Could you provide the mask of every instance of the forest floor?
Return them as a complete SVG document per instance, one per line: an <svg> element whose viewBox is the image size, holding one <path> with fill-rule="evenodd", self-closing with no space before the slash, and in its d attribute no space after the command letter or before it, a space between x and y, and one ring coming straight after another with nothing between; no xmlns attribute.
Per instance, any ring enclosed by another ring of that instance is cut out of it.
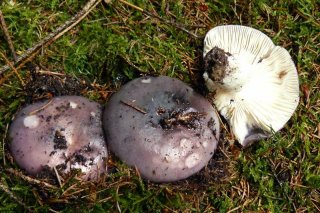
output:
<svg viewBox="0 0 320 213"><path fill-rule="evenodd" d="M286 1L282 0L232 1L216 0L208 2L203 0L157 1L146 0L118 1L114 0L99 3L79 24L51 43L42 47L20 66L16 65L16 71L9 69L0 73L0 212L21 212L25 211L48 212L209 212L320 212L320 18L320 1ZM214 156L207 166L198 173L187 179L172 183L156 184L142 179L134 168L129 167L111 154L108 160L109 174L97 183L80 181L72 176L64 181L61 186L48 183L46 179L29 176L16 165L9 151L7 134L8 128L16 112L24 106L37 101L61 95L81 95L105 105L111 95L125 83L137 77L147 75L155 76L164 75L177 78L188 84L200 93L205 95L203 82L201 78L203 63L202 59L203 39L207 31L216 26L226 24L238 24L253 27L268 35L276 45L282 46L288 50L298 70L300 85L300 101L297 109L293 116L283 129L268 139L259 141L244 149L234 140L227 125L222 128L218 149ZM16 54L20 56L68 20L84 7L87 1L61 0L40 1L14 0L5 0L0 3L0 7ZM3 30L0 30L0 68L15 61Z"/></svg>

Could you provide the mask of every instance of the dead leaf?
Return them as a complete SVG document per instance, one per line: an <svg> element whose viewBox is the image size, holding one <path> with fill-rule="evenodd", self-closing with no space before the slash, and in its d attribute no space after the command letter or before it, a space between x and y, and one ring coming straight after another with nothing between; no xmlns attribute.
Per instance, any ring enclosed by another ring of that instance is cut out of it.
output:
<svg viewBox="0 0 320 213"><path fill-rule="evenodd" d="M208 6L206 4L202 3L199 5L199 7L200 11L205 12L208 10Z"/></svg>
<svg viewBox="0 0 320 213"><path fill-rule="evenodd" d="M310 100L310 89L309 85L303 84L301 87L302 93L303 91L304 101L305 103L308 107Z"/></svg>

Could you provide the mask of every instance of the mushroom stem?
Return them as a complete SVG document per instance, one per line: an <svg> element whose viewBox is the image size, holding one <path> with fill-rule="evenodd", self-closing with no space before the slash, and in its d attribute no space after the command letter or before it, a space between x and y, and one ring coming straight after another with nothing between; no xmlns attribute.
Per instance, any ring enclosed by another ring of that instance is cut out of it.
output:
<svg viewBox="0 0 320 213"><path fill-rule="evenodd" d="M247 73L251 71L251 66L244 66L243 68L241 61L236 57L235 57L230 53L225 51L219 47L215 46L205 55L204 60L204 71L205 69L204 77L207 85L210 91L216 91L218 88L220 93L239 92L248 79L247 78Z"/></svg>

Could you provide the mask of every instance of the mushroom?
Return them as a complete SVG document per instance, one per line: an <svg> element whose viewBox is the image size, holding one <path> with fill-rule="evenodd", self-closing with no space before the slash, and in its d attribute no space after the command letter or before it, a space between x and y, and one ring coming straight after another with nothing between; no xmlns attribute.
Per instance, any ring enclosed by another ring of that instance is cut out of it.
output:
<svg viewBox="0 0 320 213"><path fill-rule="evenodd" d="M100 105L83 97L75 96L60 96L45 102L39 102L28 106L18 112L10 127L9 134L11 141L9 147L14 158L18 165L31 175L37 175L46 168L56 169L63 174L69 173L71 169L80 169L81 173L80 177L85 180L97 180L100 175L106 171L105 157L107 159L107 151L102 128L101 114L102 110Z"/></svg>
<svg viewBox="0 0 320 213"><path fill-rule="evenodd" d="M115 153L120 159L131 166L135 166L143 177L154 182L167 182L174 181L186 178L197 172L206 165L212 156L217 146L219 135L219 122L217 116L213 107L206 99L195 92L188 86L182 82L176 79L162 76L163 77L144 77L133 80L125 85L116 93L111 98L106 106L103 117L103 123L109 149Z"/></svg>
<svg viewBox="0 0 320 213"><path fill-rule="evenodd" d="M281 129L291 117L297 107L299 99L299 84L297 71L293 62L288 52L283 48L279 46L275 46L270 38L258 30L249 27L232 25L214 27L206 35L204 41L204 77L207 88L214 96L214 103L220 113L225 117L238 141L244 146L246 146L257 140L269 137L272 133Z"/></svg>

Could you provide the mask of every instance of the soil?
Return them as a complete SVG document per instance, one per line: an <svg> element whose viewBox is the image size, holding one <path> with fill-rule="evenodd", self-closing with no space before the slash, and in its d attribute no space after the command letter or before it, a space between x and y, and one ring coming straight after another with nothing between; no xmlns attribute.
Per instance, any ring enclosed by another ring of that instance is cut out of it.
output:
<svg viewBox="0 0 320 213"><path fill-rule="evenodd" d="M59 132L61 131L56 131L55 134L53 142L54 142L54 147L55 151L57 149L67 149L67 142L65 136L64 136Z"/></svg>
<svg viewBox="0 0 320 213"><path fill-rule="evenodd" d="M226 53L223 49L216 47L214 47L207 53L204 59L204 69L208 74L210 78L214 81L218 82L222 82L222 80L226 74L225 72L226 68L228 65L228 57L226 57L231 55L231 54L227 52Z"/></svg>
<svg viewBox="0 0 320 213"><path fill-rule="evenodd" d="M55 185L58 185L58 181L56 177L56 175L53 170L49 167L48 166L44 166L41 170L36 176L36 178L40 179L45 180L45 181Z"/></svg>
<svg viewBox="0 0 320 213"><path fill-rule="evenodd" d="M88 86L88 85L85 81L81 81L68 75L61 75L49 74L51 75L46 74L32 73L32 76L30 80L26 85L25 90L27 94L26 103L32 103L41 100L50 98L56 96L75 95L81 95Z"/></svg>
<svg viewBox="0 0 320 213"><path fill-rule="evenodd" d="M183 110L179 109L181 110L175 110L171 112L169 112L169 116L165 117L160 120L160 126L164 129L173 129L174 126L178 126L179 125L184 126L188 128L195 129L198 127L200 119L204 117L205 117L206 114L205 113L195 112L187 112L187 113ZM158 113L159 115L159 111L158 109Z"/></svg>

